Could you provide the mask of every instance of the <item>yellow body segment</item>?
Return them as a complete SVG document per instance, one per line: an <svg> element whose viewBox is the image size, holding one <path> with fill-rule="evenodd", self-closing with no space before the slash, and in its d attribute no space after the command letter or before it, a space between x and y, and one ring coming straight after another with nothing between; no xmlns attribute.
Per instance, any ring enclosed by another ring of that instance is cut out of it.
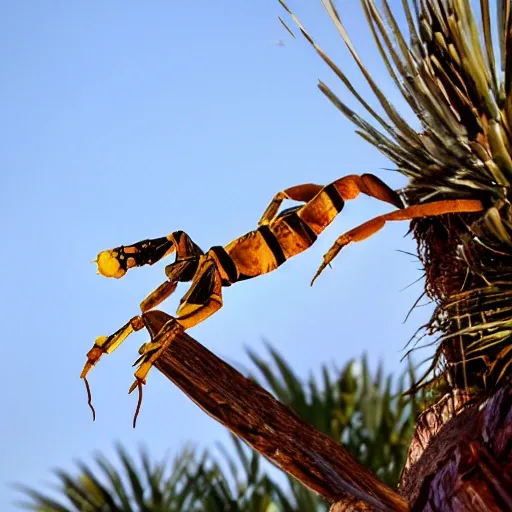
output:
<svg viewBox="0 0 512 512"><path fill-rule="evenodd" d="M259 275L265 274L277 269L278 265L276 258L266 243L263 237L259 231L253 231L226 245L225 250L235 263L240 274L250 277L255 277Z"/></svg>
<svg viewBox="0 0 512 512"><path fill-rule="evenodd" d="M321 234L328 225L335 219L339 212L333 203L332 199L328 196L326 192L322 190L296 214L313 230L316 235Z"/></svg>
<svg viewBox="0 0 512 512"><path fill-rule="evenodd" d="M282 219L278 219L272 223L271 228L272 232L274 233L280 244L284 254L287 259L299 254L309 248L312 244L308 240L298 236L296 232Z"/></svg>

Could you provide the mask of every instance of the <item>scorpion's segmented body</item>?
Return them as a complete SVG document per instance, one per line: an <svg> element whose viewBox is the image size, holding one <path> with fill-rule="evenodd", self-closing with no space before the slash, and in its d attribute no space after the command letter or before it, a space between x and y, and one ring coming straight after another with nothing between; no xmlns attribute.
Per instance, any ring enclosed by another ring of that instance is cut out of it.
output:
<svg viewBox="0 0 512 512"><path fill-rule="evenodd" d="M259 221L257 229L234 240L224 247L215 245L205 253L181 230L164 237L148 240L102 252L97 256L98 273L107 277L122 278L130 268L153 264L175 251L177 259L165 268L167 280L143 300L140 306L142 313L153 309L173 293L179 282L193 282L183 297L173 320L181 329L188 329L203 321L222 307L222 288L275 270L288 259L308 249L344 207L345 201L353 199L362 193L395 206L398 210L375 218L339 237L327 254L313 281L334 258L342 248L350 242L363 240L382 228L388 220L402 220L454 212L483 210L480 201L473 200L441 201L404 208L400 196L373 174L345 176L326 186L307 184L292 187L276 194ZM131 332L144 328L143 316L135 316L112 335L99 337L87 355L88 359L81 374L83 379L103 354L113 352ZM139 366L135 374L136 380L131 390L145 383L146 377L154 362L166 347L156 339L140 348ZM284 199L289 199L304 203L277 213Z"/></svg>

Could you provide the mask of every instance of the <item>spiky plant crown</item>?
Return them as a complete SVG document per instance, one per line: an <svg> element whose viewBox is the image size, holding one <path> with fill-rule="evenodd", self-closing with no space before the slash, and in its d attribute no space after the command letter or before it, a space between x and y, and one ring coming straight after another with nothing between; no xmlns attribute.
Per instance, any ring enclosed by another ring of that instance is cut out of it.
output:
<svg viewBox="0 0 512 512"><path fill-rule="evenodd" d="M367 112L367 119L354 112L325 83L319 82L319 88L335 106L357 126L357 133L387 156L410 181L403 191L404 199L410 205L445 199L479 199L487 210L482 214L450 215L413 221L412 226L426 274L426 294L436 302L436 309L426 329L427 333L439 335L439 346L431 367L437 370L437 378L447 377L451 386L473 390L477 393L494 388L512 369L512 236L510 198L510 184L512 180L512 18L510 0L479 0L479 14L469 0L401 0L407 30L401 28L387 1L361 0L362 7L379 52L392 80L421 124L420 131L413 129L388 100L360 59L341 21L341 17L332 0L320 0L385 113L381 117L354 88L345 74L323 51L284 3L280 1L306 38Z"/></svg>

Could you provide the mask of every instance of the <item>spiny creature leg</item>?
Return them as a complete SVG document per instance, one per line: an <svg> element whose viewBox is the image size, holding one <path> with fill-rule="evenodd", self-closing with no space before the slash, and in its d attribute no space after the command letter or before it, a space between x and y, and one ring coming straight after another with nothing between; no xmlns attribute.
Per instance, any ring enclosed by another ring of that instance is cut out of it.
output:
<svg viewBox="0 0 512 512"><path fill-rule="evenodd" d="M203 321L222 307L222 284L220 275L216 266L212 260L206 260L194 277L192 286L182 300L175 319L164 313L157 313L166 315L168 324L173 318L173 326L169 325L169 329L173 328L173 333L188 329ZM174 336L168 335L164 336L160 333L155 334L148 328L152 334L152 341L145 344L139 349L140 357L135 364L140 363L135 375L135 380L129 390L129 394L138 388L140 393L145 382L147 375L155 362L172 341ZM143 321L149 315L158 312L149 312L142 315ZM140 408L140 395L139 402L134 420L134 424Z"/></svg>
<svg viewBox="0 0 512 512"><path fill-rule="evenodd" d="M204 252L182 231L176 231L165 237L143 241L126 247L122 246L115 249L101 252L97 259L99 273L113 277L122 277L128 268L149 264L153 264L172 252L176 250L176 262L166 267L167 281L163 283L140 303L140 309L143 314L163 302L175 291L178 281L185 281L190 280L194 273L200 257ZM120 329L110 336L102 336L97 339L93 348L88 354L88 360L80 377L84 378L90 370L99 360L103 353L111 353L134 331L140 330L143 326L142 318L138 316L133 318Z"/></svg>
<svg viewBox="0 0 512 512"><path fill-rule="evenodd" d="M169 297L176 289L178 282L187 282L191 280L199 265L200 256L194 256L181 259L178 253L177 261L167 266L165 270L168 280L163 283L147 296L140 304L140 308L143 313L148 311L157 306Z"/></svg>
<svg viewBox="0 0 512 512"><path fill-rule="evenodd" d="M80 378L84 379L88 398L88 402L93 414L93 421L95 418L95 411L92 405L92 397L89 385L87 379L87 375L92 368L97 364L103 354L108 354L113 352L132 332L140 330L144 327L143 318L139 316L134 317L116 332L110 336L101 336L96 339L93 347L87 354L87 361L81 373ZM183 280L182 274L188 272L188 265L194 265L193 257L186 261L180 262L174 267L172 274L176 280L164 282L141 302L140 307L143 314L149 311L165 300L173 293L176 288L178 280ZM154 350L160 347L147 347L145 350L143 345L140 352L142 354ZM168 267L173 267L174 264Z"/></svg>
<svg viewBox="0 0 512 512"><path fill-rule="evenodd" d="M113 334L109 336L101 336L96 339L93 347L87 354L88 359L82 371L80 377L85 379L90 369L97 364L103 354L110 354L119 347L132 332L142 329L144 326L141 316L135 316L117 331ZM154 308L167 299L175 290L177 286L177 282L182 279L182 274L187 273L189 265L197 265L193 258L189 258L188 260L167 266L173 269L170 273L174 279L164 282L152 292L141 302L140 307L141 312L144 313Z"/></svg>
<svg viewBox="0 0 512 512"><path fill-rule="evenodd" d="M163 283L143 300L140 305L141 312L145 313L163 302L175 291L178 281L189 281L193 275L203 252L190 238L185 232L177 231L166 237L140 242L128 247L122 247L100 253L97 259L99 273L111 277L122 277L128 268L154 263L175 250L176 254L176 262L166 267L167 281ZM93 420L95 417L95 412L91 402L91 392L86 378L88 373L98 362L103 354L112 353L132 332L140 330L144 325L141 316L135 316L111 336L101 336L96 339L93 347L87 354L87 361L81 373L80 377L84 379L88 397L88 403L93 412Z"/></svg>
<svg viewBox="0 0 512 512"><path fill-rule="evenodd" d="M142 356L139 360L144 360L135 374L136 378L135 382L130 388L129 393L131 393L137 388L139 392L138 400L133 420L133 428L136 428L136 421L139 414L142 403L143 394L142 387L145 383L145 378L151 367L161 354L172 342L179 333L183 332L183 327L171 316L161 311L154 310L143 314L142 319L151 337L151 341L142 346L140 352L144 352L144 347L150 348ZM144 364L144 371L141 370ZM139 375L139 372L144 375Z"/></svg>
<svg viewBox="0 0 512 512"><path fill-rule="evenodd" d="M275 218L280 207L283 201L286 199L302 202L309 202L323 187L322 185L310 184L303 184L301 185L294 186L279 192L276 194L264 212L258 223L259 226L268 224Z"/></svg>
<svg viewBox="0 0 512 512"><path fill-rule="evenodd" d="M206 261L198 270L194 277L192 286L182 299L175 320L185 330L195 326L213 314L222 307L222 285L220 276L218 270L213 261ZM156 360L163 350L156 340L152 340L151 343L142 345L138 352L143 356L137 361L141 363L135 374L136 379L144 384L146 375L148 374L154 360ZM130 393L136 387L136 383L131 388Z"/></svg>
<svg viewBox="0 0 512 512"><path fill-rule="evenodd" d="M178 261L166 267L165 271L169 281L165 282L161 285L143 300L140 306L143 314L153 309L170 296L176 288L178 282L186 282L192 280L199 264L199 257L194 256ZM153 352L157 348L153 343L147 344L141 346L139 350L139 354L143 355L149 352Z"/></svg>
<svg viewBox="0 0 512 512"><path fill-rule="evenodd" d="M443 215L451 213L463 213L478 212L484 209L482 203L478 200L445 200L425 204L409 206L407 208L376 217L349 231L339 237L331 248L324 256L324 260L320 267L313 278L311 285L322 272L345 246L352 242L358 242L370 237L384 227L387 221L400 221L426 217Z"/></svg>

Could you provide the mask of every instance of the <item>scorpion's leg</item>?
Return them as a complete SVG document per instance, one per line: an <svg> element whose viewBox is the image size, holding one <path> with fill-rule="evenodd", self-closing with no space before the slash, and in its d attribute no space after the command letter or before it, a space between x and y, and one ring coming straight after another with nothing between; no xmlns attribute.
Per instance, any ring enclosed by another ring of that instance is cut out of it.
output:
<svg viewBox="0 0 512 512"><path fill-rule="evenodd" d="M166 267L166 274L168 279L146 297L140 304L140 309L142 313L149 311L167 299L175 291L178 281L189 281L193 276L198 265L199 259L203 252L183 231L173 233L167 237L140 242L131 246L114 249L110 251L103 251L98 257L98 265L100 269L100 260L108 268L112 269L116 268L114 262L121 263L127 261L120 256L128 254L137 255L137 265L130 266L140 266L144 264L152 264L176 249L176 262ZM140 316L135 316L113 334L109 336L101 336L96 339L93 347L87 354L87 361L81 373L81 378L85 378L88 373L104 354L112 353L130 334L143 328L144 324ZM164 240L172 241L171 246L167 246ZM119 264L117 268L123 268Z"/></svg>
<svg viewBox="0 0 512 512"><path fill-rule="evenodd" d="M368 238L384 227L387 221L400 221L426 217L443 215L451 213L466 213L483 211L484 207L479 200L444 200L425 204L408 206L409 207L376 217L349 231L339 237L331 248L324 256L324 260L314 277L311 285L325 268L337 255L345 246L352 242L358 242Z"/></svg>
<svg viewBox="0 0 512 512"><path fill-rule="evenodd" d="M310 184L303 184L301 185L293 186L277 193L269 204L258 223L259 226L268 224L275 218L280 207L283 201L286 199L302 202L309 202L323 187L322 185Z"/></svg>
<svg viewBox="0 0 512 512"><path fill-rule="evenodd" d="M178 282L187 282L193 279L199 266L200 257L196 256L181 259L167 266L165 270L168 280L161 285L153 292L141 303L142 319L144 318L144 314L155 308L158 305L174 291ZM145 354L154 350L159 347L151 343L144 343L139 350L139 354ZM168 285L171 291L165 297L161 299L159 293L160 289L164 290Z"/></svg>
<svg viewBox="0 0 512 512"><path fill-rule="evenodd" d="M148 350L144 352L144 344L140 351L143 355L139 359L134 365L135 366L141 361L143 361L135 376L138 376L128 392L130 393L137 387L139 391L138 401L133 420L133 426L135 429L137 418L141 409L143 395L142 392L142 387L148 372L155 361L161 354L174 340L179 333L184 331L182 327L175 318L161 311L153 310L141 315L144 323L151 337L151 342L146 343L145 346L157 346L161 350ZM142 365L145 365L143 375L137 375L142 372Z"/></svg>
<svg viewBox="0 0 512 512"><path fill-rule="evenodd" d="M168 279L152 292L141 302L140 306L142 314L154 308L166 299L175 291L178 282L187 282L192 280L198 268L202 251L201 254L191 256L181 257L181 253L177 253L176 261L165 267L165 272Z"/></svg>
<svg viewBox="0 0 512 512"><path fill-rule="evenodd" d="M356 175L351 175L338 181L338 189L344 199L353 199L361 193L387 203L391 204L396 207L402 209L404 205L402 200L397 192L389 187L388 185L375 175L366 173L360 176Z"/></svg>
<svg viewBox="0 0 512 512"><path fill-rule="evenodd" d="M361 193L389 203L399 208L403 208L403 202L397 193L376 176L371 174L364 174L362 175L349 175L341 178L326 186L314 184L305 184L294 186L277 193L272 200L259 221L258 225L263 225L271 223L275 218L283 200L288 199L306 203L310 202L319 192L325 191L329 197L334 193L333 199L338 202L337 196L344 201L354 199Z"/></svg>
<svg viewBox="0 0 512 512"><path fill-rule="evenodd" d="M109 336L101 336L96 339L92 349L86 354L87 360L81 373L80 378L85 378L89 372L99 361L103 354L109 354L115 351L125 340L132 333L140 330L145 326L141 316L135 316L114 333ZM141 302L140 307L142 314L157 306L171 295L177 286L177 282L166 281L156 289Z"/></svg>
<svg viewBox="0 0 512 512"><path fill-rule="evenodd" d="M193 279L193 283L187 293L182 299L175 320L176 324L183 330L189 329L203 321L222 307L222 283L220 274L213 260L208 259L200 267ZM145 383L146 376L154 363L172 340L172 337L160 342L157 337L152 337L152 341L143 345L139 351L142 357L137 362L141 363L135 373L136 380L130 389L130 393L138 386Z"/></svg>
<svg viewBox="0 0 512 512"><path fill-rule="evenodd" d="M106 277L122 278L130 268L139 267L146 265L152 265L173 252L176 251L178 259L202 254L201 250L191 239L187 234L182 231L176 231L165 237L144 240L128 246L122 246L112 249L100 252L94 262L97 262L98 273Z"/></svg>

